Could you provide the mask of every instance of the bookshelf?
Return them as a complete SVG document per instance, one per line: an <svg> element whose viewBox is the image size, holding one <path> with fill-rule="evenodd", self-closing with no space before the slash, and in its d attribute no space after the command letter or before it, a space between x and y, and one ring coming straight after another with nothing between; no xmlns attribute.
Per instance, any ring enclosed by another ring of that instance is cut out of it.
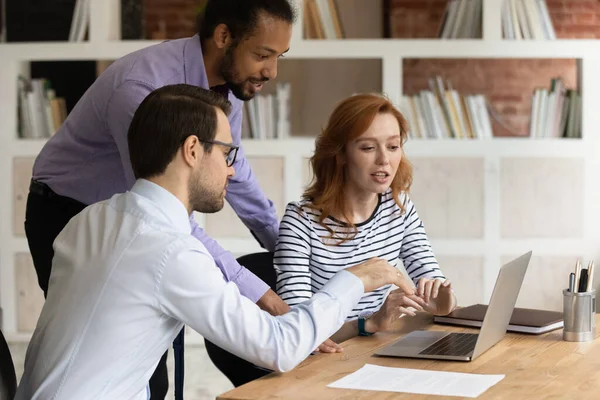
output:
<svg viewBox="0 0 600 400"><path fill-rule="evenodd" d="M553 286L525 305L559 307L556 298L566 282L565 265L573 265L577 256L587 260L600 257L600 156L599 113L593 111L600 103L600 41L592 39L573 39L513 41L502 39L502 1L483 0L482 39L385 39L375 34L361 31L340 40L303 39L302 14L294 27L291 50L281 64L278 80L292 79L292 137L284 140L244 140L243 148L262 184L273 184L270 168L277 166L281 181L273 188L280 213L282 204L299 199L310 174L306 161L313 152L315 131L325 120L335 102L357 90L381 90L399 105L405 88L403 68L406 59L578 59L578 86L583 94L582 139L535 139L506 137L481 140L410 140L404 149L415 169L413 198L430 234L431 241L443 269L453 280L458 295L469 302L489 300L500 264L508 258L532 249L535 257L528 276L543 274ZM33 269L24 272L28 250L26 239L15 230L19 218L14 214L23 211L23 181L27 182L30 171L17 170L17 163L25 164L39 153L45 140L17 140L17 77L32 60L113 60L131 52L155 44L159 41L119 40L119 0L98 0L92 2L89 40L81 43L52 42L0 44L0 58L3 63L0 75L0 176L6 187L0 197L0 220L5 221L0 228L0 304L4 312L3 331L10 340L28 340L32 332L18 328L30 326L41 301ZM223 232L216 239L227 249L237 255L261 250L246 232L231 234ZM197 218L208 231L219 220L221 225L235 225L235 216L229 207L217 215ZM338 81L327 96L321 89L328 81L328 75L318 73L328 65L349 79ZM349 19L356 18L343 1L340 14ZM361 83L355 83L357 70L368 75ZM535 293L535 278L524 290ZM294 84L302 86L304 92L295 91ZM311 72L301 75L297 72L306 68Z"/></svg>
<svg viewBox="0 0 600 400"><path fill-rule="evenodd" d="M335 58L350 58L354 59L375 58L386 59L397 58L562 58L582 58L591 52L600 50L600 43L594 39L558 39L554 41L511 41L498 38L486 40L467 39L461 40L413 39L348 39L334 40L292 39L293 46L286 55L286 59ZM108 41L101 43L78 43L56 42L32 43L3 43L0 50L7 61L79 60L100 59L114 59L161 41Z"/></svg>
<svg viewBox="0 0 600 400"><path fill-rule="evenodd" d="M404 58L402 67L403 79L403 100L402 109L408 116L412 126L411 137L448 137L462 139L479 138L489 138L492 129L494 137L533 137L577 138L581 136L578 126L581 116L578 98L579 90L580 63L578 59L534 58L475 58L464 59L450 58L438 59L422 58L416 59ZM441 123L432 127L432 113ZM430 99L440 98L440 107Z"/></svg>

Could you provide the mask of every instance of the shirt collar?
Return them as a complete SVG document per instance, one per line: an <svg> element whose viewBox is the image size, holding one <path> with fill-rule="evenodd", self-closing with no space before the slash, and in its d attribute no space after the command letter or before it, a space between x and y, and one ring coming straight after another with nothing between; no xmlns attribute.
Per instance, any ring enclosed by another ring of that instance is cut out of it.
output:
<svg viewBox="0 0 600 400"><path fill-rule="evenodd" d="M187 40L184 47L184 66L185 80L187 84L198 86L207 89L209 88L208 78L205 67L201 45L201 40L197 34Z"/></svg>
<svg viewBox="0 0 600 400"><path fill-rule="evenodd" d="M229 99L231 92L224 84L210 89L202 52L201 41L197 34L187 40L184 47L184 64L185 82L188 84L198 86L203 88L217 91Z"/></svg>
<svg viewBox="0 0 600 400"><path fill-rule="evenodd" d="M179 231L189 234L191 233L190 216L186 208L183 204L177 197L161 186L144 179L138 179L130 191L148 199L157 205L157 207L173 226Z"/></svg>

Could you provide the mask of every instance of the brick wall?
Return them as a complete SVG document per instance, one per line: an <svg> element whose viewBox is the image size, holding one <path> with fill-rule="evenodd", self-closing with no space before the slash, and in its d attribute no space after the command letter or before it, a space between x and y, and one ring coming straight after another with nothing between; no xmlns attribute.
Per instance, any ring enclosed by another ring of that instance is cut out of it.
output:
<svg viewBox="0 0 600 400"><path fill-rule="evenodd" d="M172 39L192 36L196 33L195 16L196 18L197 8L204 2L201 0L144 0L143 3L145 17L146 37L151 39L154 33L160 31L161 20L164 25L166 38Z"/></svg>
<svg viewBox="0 0 600 400"><path fill-rule="evenodd" d="M447 0L390 0L389 18L390 34L391 38L433 38L437 37L437 33L446 7Z"/></svg>
<svg viewBox="0 0 600 400"><path fill-rule="evenodd" d="M558 38L600 38L600 0L546 0L556 33Z"/></svg>

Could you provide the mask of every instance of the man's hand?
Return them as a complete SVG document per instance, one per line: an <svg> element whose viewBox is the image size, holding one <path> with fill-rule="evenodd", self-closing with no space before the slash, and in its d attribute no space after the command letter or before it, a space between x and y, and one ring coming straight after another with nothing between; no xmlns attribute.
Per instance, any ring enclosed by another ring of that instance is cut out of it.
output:
<svg viewBox="0 0 600 400"><path fill-rule="evenodd" d="M402 275L400 271L385 260L376 257L354 266L345 270L352 273L356 276L363 282L364 288L364 293L369 292L388 284L394 284L408 295L413 295L415 291L411 283Z"/></svg>
<svg viewBox="0 0 600 400"><path fill-rule="evenodd" d="M334 353L343 352L343 348L339 345L330 339L328 339L320 345L315 351L318 351L324 353Z"/></svg>
<svg viewBox="0 0 600 400"><path fill-rule="evenodd" d="M256 304L263 310L274 316L283 315L290 311L289 305L282 300L272 289L268 289L266 293L262 296Z"/></svg>
<svg viewBox="0 0 600 400"><path fill-rule="evenodd" d="M407 314L413 316L417 315L409 307L416 309L418 311L422 311L426 304L422 298L416 295L408 295L401 289L396 289L389 294L381 308L366 321L365 330L372 333L389 330L397 319L403 314Z"/></svg>

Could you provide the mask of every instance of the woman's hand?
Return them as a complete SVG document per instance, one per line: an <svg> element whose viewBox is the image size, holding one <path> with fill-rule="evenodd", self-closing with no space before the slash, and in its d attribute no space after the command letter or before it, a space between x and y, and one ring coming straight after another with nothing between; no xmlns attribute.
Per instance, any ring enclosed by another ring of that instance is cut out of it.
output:
<svg viewBox="0 0 600 400"><path fill-rule="evenodd" d="M451 283L449 280L437 279L421 278L418 283L417 288L417 295L424 299L425 303L429 303L430 299L435 299L438 297L440 290L449 291L451 290Z"/></svg>
<svg viewBox="0 0 600 400"><path fill-rule="evenodd" d="M390 330L395 321L403 314L407 314L413 316L417 315L410 307L422 312L425 305L425 301L417 295L405 293L402 289L396 289L389 294L379 311L366 320L365 329L368 332L374 332Z"/></svg>
<svg viewBox="0 0 600 400"><path fill-rule="evenodd" d="M445 315L451 312L456 307L456 301L452 290L451 281L437 278L436 279L422 278L418 282L416 294L425 302L425 308L427 311L437 315Z"/></svg>

